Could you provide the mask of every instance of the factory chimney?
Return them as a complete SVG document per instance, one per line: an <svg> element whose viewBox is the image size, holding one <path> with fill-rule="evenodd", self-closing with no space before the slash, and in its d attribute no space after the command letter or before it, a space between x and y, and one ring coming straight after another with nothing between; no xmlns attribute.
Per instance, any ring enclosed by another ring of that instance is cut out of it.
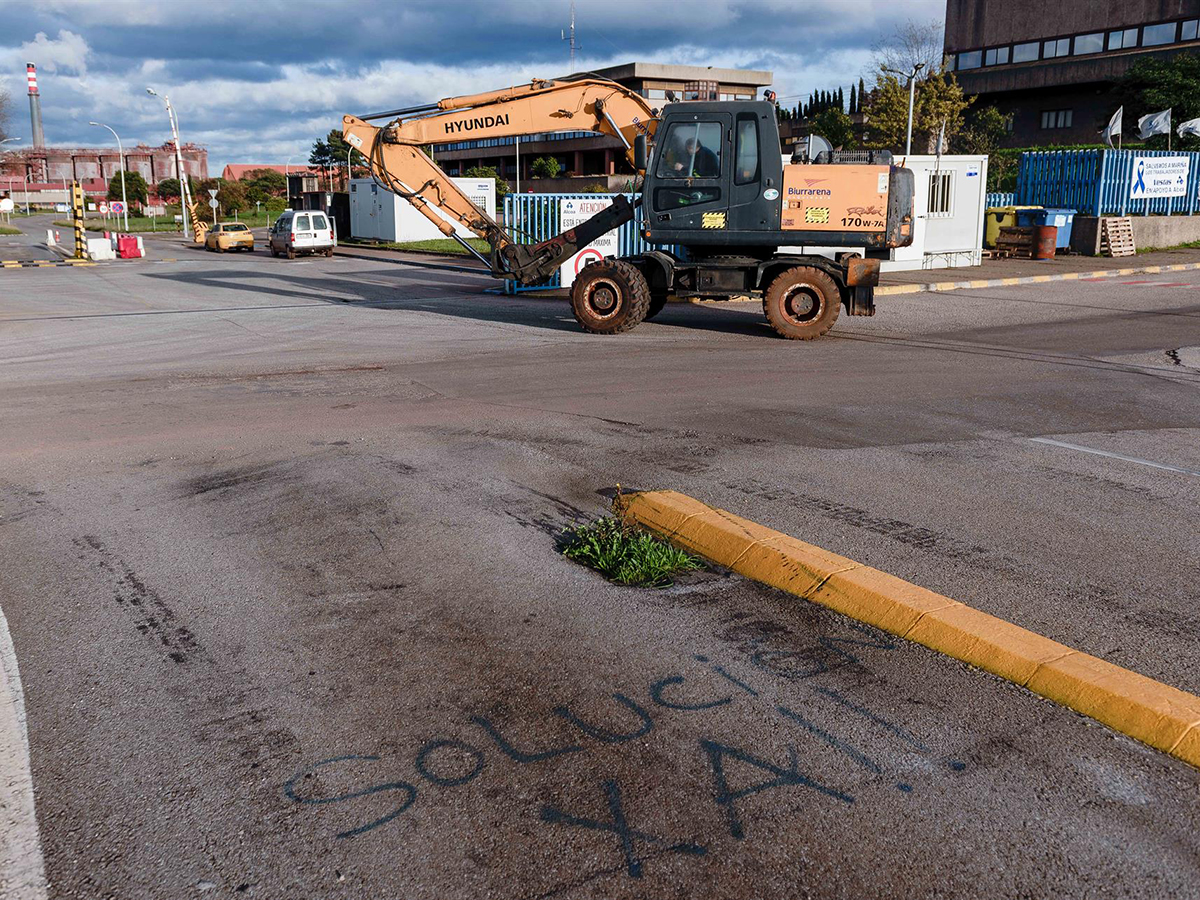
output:
<svg viewBox="0 0 1200 900"><path fill-rule="evenodd" d="M40 96L38 90L35 64L30 61L27 65L27 77L31 119L32 135L32 146L37 149L45 148L40 105Z"/></svg>

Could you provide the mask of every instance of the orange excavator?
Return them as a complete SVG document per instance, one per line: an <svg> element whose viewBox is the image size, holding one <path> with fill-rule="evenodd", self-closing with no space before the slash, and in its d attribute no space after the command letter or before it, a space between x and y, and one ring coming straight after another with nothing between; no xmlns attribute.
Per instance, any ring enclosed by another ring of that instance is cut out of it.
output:
<svg viewBox="0 0 1200 900"><path fill-rule="evenodd" d="M891 249L912 243L913 181L912 171L893 165L890 152L822 153L815 160L781 157L774 103L765 101L671 100L659 110L621 84L596 78L543 81L360 117L344 116L344 139L368 159L374 179L407 200L442 232L480 260L494 276L527 285L544 283L568 258L605 233L635 219L651 250L633 256L601 259L583 268L571 288L575 319L590 333L609 334L627 331L662 310L668 297L715 299L761 296L768 321L782 337L810 340L829 331L843 306L851 315L872 315L880 262ZM620 139L632 167L642 176L641 196L632 203L621 194L594 218L538 244L518 241L461 190L422 148L446 142L514 136L550 131L590 131ZM480 254L456 233L456 222L488 242L489 255ZM382 128L368 123L387 118Z"/></svg>

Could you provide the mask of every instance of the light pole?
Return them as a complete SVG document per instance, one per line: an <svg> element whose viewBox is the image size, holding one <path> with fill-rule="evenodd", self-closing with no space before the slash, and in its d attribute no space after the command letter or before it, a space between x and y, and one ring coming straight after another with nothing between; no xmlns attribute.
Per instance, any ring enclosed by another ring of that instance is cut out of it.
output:
<svg viewBox="0 0 1200 900"><path fill-rule="evenodd" d="M181 189L181 202L184 207L182 217L183 232L186 240L190 235L189 215L191 204L190 185L183 167L177 119L175 113L167 95L162 95L168 114L171 131L175 147L177 174ZM159 96L153 88L146 88L147 93L152 96Z"/></svg>
<svg viewBox="0 0 1200 900"><path fill-rule="evenodd" d="M910 74L886 67L883 70L889 73L908 79L909 93L906 145L906 156L911 154L911 145L915 92L915 77L924 67L925 63L915 63Z"/></svg>
<svg viewBox="0 0 1200 900"><path fill-rule="evenodd" d="M125 162L121 140L113 128L107 125L93 121L88 124L97 127L105 127L113 134L118 144L121 185L122 187L122 201L125 227L127 234L129 229L127 195L126 197L125 166Z"/></svg>
<svg viewBox="0 0 1200 900"><path fill-rule="evenodd" d="M295 157L289 156L285 164L285 209L290 208L291 197L290 194L290 162Z"/></svg>

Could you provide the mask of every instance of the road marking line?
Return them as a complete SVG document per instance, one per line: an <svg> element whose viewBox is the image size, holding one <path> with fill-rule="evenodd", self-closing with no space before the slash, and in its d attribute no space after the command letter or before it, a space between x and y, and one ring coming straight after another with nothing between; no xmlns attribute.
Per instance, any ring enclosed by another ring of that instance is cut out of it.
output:
<svg viewBox="0 0 1200 900"><path fill-rule="evenodd" d="M613 506L619 515L665 537L674 544L760 582L788 592L990 672L1081 713L1142 742L1200 768L1200 698L1072 648L891 575L670 490L619 495Z"/></svg>
<svg viewBox="0 0 1200 900"><path fill-rule="evenodd" d="M1151 467L1197 477L1200 477L1200 471L1197 471L1108 451L1069 443L1047 438L1037 437L1028 439L1033 442L1049 445L1139 464Z"/></svg>
<svg viewBox="0 0 1200 900"><path fill-rule="evenodd" d="M24 700L15 651L4 615L0 609L0 833L0 893L13 900L44 900L48 893L36 816Z"/></svg>

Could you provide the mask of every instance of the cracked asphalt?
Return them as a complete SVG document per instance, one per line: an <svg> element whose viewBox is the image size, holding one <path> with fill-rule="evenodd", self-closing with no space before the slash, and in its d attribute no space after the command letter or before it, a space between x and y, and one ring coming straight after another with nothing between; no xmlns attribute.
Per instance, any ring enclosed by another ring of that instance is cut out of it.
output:
<svg viewBox="0 0 1200 900"><path fill-rule="evenodd" d="M580 333L564 301L491 295L486 278L364 255L292 261L178 251L180 261L0 272L0 593L24 683L36 808L51 897L637 898L1190 896L1200 893L1200 772L1003 681L721 570L704 570L662 591L615 587L556 552L561 531L605 512L614 488L675 488L1189 691L1200 692L1200 540L1200 370L1188 364L1200 342L1200 276L1193 274L883 298L874 319L842 318L829 339L802 345L775 339L755 304L671 305L654 321L613 339Z"/></svg>

